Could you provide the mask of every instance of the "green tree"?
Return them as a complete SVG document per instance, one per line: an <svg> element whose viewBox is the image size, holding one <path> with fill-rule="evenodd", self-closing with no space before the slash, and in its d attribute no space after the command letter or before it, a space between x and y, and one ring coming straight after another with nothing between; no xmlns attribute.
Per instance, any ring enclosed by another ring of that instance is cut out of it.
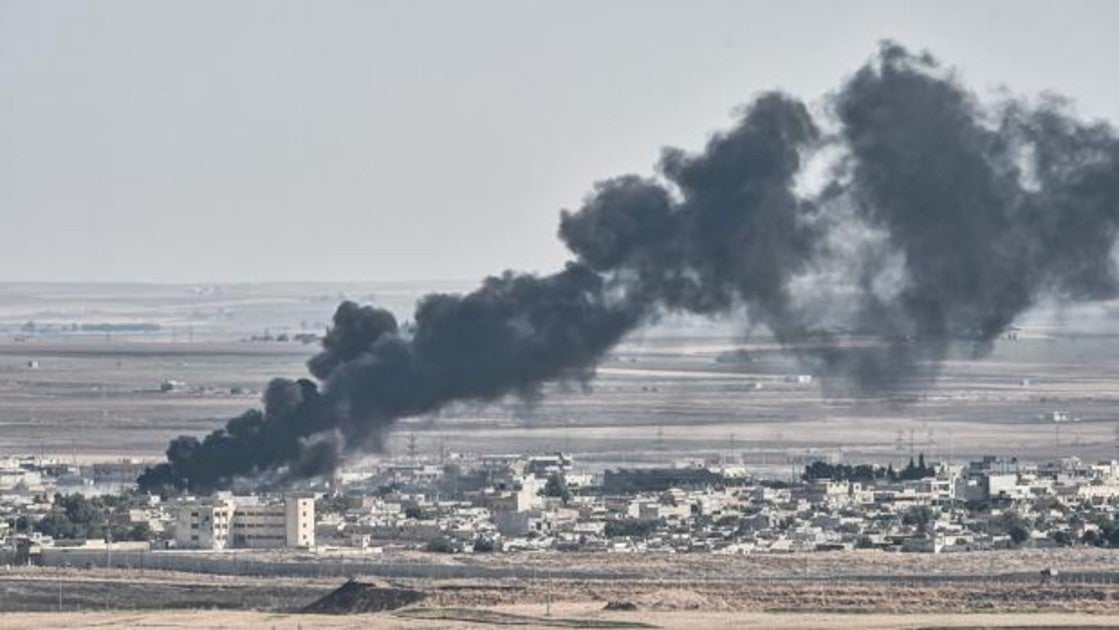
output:
<svg viewBox="0 0 1119 630"><path fill-rule="evenodd" d="M55 509L62 509L73 523L84 526L103 525L106 519L106 511L104 502L101 498L88 499L82 495L77 493L68 495L54 494L54 502Z"/></svg>
<svg viewBox="0 0 1119 630"><path fill-rule="evenodd" d="M491 538L483 536L480 536L473 541L473 550L477 553L487 553L496 551L497 547L496 542Z"/></svg>
<svg viewBox="0 0 1119 630"><path fill-rule="evenodd" d="M349 500L343 495L325 495L316 501L315 509L316 513L323 514L333 513L338 514L344 514L350 506Z"/></svg>
<svg viewBox="0 0 1119 630"><path fill-rule="evenodd" d="M130 528L125 536L125 540L136 541L150 541L155 537L152 529L149 523L145 521L135 524Z"/></svg>
<svg viewBox="0 0 1119 630"><path fill-rule="evenodd" d="M79 537L79 527L73 523L64 510L58 509L53 509L50 513L45 516L38 522L37 527L38 531L53 538L60 539L70 539ZM84 537L84 529L83 527L81 537Z"/></svg>
<svg viewBox="0 0 1119 630"><path fill-rule="evenodd" d="M1073 539L1069 532L1062 530L1057 530L1049 533L1049 538L1059 545L1064 546L1068 546L1072 545Z"/></svg>
<svg viewBox="0 0 1119 630"><path fill-rule="evenodd" d="M429 540L426 546L426 550L430 552L453 554L461 551L461 546L454 540L445 536L439 536Z"/></svg>
<svg viewBox="0 0 1119 630"><path fill-rule="evenodd" d="M543 494L549 497L560 498L564 504L568 503L572 498L572 494L562 474L558 473L553 473L548 479L543 490Z"/></svg>
<svg viewBox="0 0 1119 630"><path fill-rule="evenodd" d="M626 519L622 520L610 520L605 523L605 536L612 537L624 536L636 538L646 538L654 531L663 524L657 520Z"/></svg>
<svg viewBox="0 0 1119 630"><path fill-rule="evenodd" d="M903 514L902 519L903 524L914 526L922 533L927 532L929 525L936 519L936 512L931 508L927 506L912 506Z"/></svg>

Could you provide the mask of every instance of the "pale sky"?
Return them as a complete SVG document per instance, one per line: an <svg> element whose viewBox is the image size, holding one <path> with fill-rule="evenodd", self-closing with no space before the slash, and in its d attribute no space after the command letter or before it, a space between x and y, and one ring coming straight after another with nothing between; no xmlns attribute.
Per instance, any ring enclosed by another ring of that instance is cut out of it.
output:
<svg viewBox="0 0 1119 630"><path fill-rule="evenodd" d="M508 268L548 272L560 266L567 255L555 236L559 208L575 208L596 180L628 172L649 173L663 145L697 149L711 132L729 125L735 108L761 90L777 88L816 101L866 60L883 37L935 53L983 95L1004 85L1016 92L1056 91L1072 98L1083 115L1119 123L1119 2L934 1L704 2L687 1L424 2L74 1L0 1L0 280L210 281L471 279Z"/></svg>

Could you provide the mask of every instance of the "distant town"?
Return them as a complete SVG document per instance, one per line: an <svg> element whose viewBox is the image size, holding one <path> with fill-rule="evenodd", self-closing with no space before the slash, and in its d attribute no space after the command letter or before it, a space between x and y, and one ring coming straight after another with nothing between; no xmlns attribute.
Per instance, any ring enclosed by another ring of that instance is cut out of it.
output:
<svg viewBox="0 0 1119 630"><path fill-rule="evenodd" d="M299 492L245 496L224 492L206 497L137 494L132 483L144 464L127 461L80 466L40 456L0 458L0 563L58 566L131 566L135 562L156 562L161 554L180 559L201 551L269 549L309 553L379 554L396 551L460 554L542 550L617 553L690 553L745 554L877 549L890 552L948 553L996 549L1082 546L1119 547L1119 462L1088 463L1075 458L1031 464L994 455L963 464L927 462L921 453L900 467L815 461L805 466L797 479L766 479L728 461L681 461L658 467L583 471L569 454L467 457L448 453L439 461L385 461L364 471L348 471Z"/></svg>

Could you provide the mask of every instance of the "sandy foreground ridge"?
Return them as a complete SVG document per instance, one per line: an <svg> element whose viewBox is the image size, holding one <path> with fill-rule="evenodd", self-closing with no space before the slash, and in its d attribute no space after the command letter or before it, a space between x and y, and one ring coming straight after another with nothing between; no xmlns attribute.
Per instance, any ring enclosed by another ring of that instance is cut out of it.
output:
<svg viewBox="0 0 1119 630"><path fill-rule="evenodd" d="M600 602L556 604L551 608L554 616L638 621L664 628L716 628L781 629L804 628L832 629L885 628L1105 628L1119 627L1119 616L1072 613L1004 614L892 614L689 612L647 611L613 615L601 612ZM121 612L60 613L21 613L0 615L0 630L52 628L129 627L174 628L275 628L279 629L332 628L483 628L485 624L439 620L405 619L389 613L349 616L303 615L236 611ZM536 605L500 607L501 612L540 615L543 611ZM523 625L517 627L549 627L542 625Z"/></svg>

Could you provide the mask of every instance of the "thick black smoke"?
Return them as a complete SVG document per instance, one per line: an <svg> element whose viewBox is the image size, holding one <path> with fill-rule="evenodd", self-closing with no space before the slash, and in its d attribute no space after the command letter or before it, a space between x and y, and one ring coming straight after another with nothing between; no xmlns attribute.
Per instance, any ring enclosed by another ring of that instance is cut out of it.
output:
<svg viewBox="0 0 1119 630"><path fill-rule="evenodd" d="M1113 297L1117 279L1112 256L1119 219L1119 142L1110 126L1080 122L1052 99L1035 103L1013 99L986 106L932 59L887 42L873 59L827 100L828 114L814 117L804 103L774 92L750 103L733 129L714 136L699 154L665 150L655 179L629 175L598 183L579 211L562 213L559 235L576 256L563 271L544 278L507 272L466 295L431 294L418 303L412 328L403 331L388 311L347 302L339 306L321 352L308 363L315 381L276 379L266 389L263 411L251 410L201 440L182 436L169 445L166 463L151 468L140 478L140 488L206 491L229 486L238 478L302 478L329 473L348 452L378 449L395 419L432 412L452 401L536 396L547 380L589 380L599 359L628 332L665 310L716 316L744 311L751 322L765 324L810 370L872 393L896 386L906 379L934 374L939 360L958 347L980 357L1012 322L1044 295L1072 301Z"/></svg>
<svg viewBox="0 0 1119 630"><path fill-rule="evenodd" d="M404 336L389 312L348 302L339 305L321 352L309 361L311 371L322 383L321 389L308 380L273 379L264 395L265 411L251 410L201 440L186 436L175 439L167 450L168 462L148 469L139 480L142 489L153 490L169 487L204 492L229 486L238 478L270 473L292 480L330 473L347 451L379 449L385 430L398 418L430 412L453 400L493 400L510 394L532 398L542 383L553 379L589 380L596 360L637 324L642 312L626 301L611 299L601 276L582 265L571 263L562 272L544 277L508 273L487 279L481 288L467 295L430 294L416 308L414 331Z"/></svg>

